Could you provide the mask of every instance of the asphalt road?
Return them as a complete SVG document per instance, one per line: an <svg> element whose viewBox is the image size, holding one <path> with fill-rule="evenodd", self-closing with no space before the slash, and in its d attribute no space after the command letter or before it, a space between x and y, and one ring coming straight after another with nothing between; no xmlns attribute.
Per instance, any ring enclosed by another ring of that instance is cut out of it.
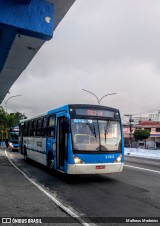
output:
<svg viewBox="0 0 160 226"><path fill-rule="evenodd" d="M48 197L33 184L20 173L8 160L5 154L4 150L0 150L0 225L26 225L29 221L29 225L35 225L33 221L37 222L36 225L41 225L41 222L47 222L42 224L46 226L54 224L49 224L49 222L55 222L57 223L53 225L63 226L63 225L68 226L71 224L77 226L82 225L76 221L74 218L70 216L66 213L60 208ZM15 153L12 157L15 159L21 157L19 153ZM23 159L20 160L24 163ZM8 224L4 223L8 221ZM27 167L29 168L29 164Z"/></svg>
<svg viewBox="0 0 160 226"><path fill-rule="evenodd" d="M34 162L30 161L26 163L21 155L16 152L9 152L9 156L16 165L31 178L51 193L55 195L60 202L82 215L88 217L96 217L97 224L103 225L107 225L104 221L108 217L129 217L133 218L138 217L142 218L149 217L151 218L156 217L160 217L160 161L131 157L126 156L125 164L123 172L118 174L98 175L92 175L74 176L68 177L62 174L56 173L53 175L49 175L46 168ZM140 225L160 225L160 223L150 224L152 223L144 224ZM116 223L110 225L120 225ZM124 224L127 225L135 225L133 224Z"/></svg>

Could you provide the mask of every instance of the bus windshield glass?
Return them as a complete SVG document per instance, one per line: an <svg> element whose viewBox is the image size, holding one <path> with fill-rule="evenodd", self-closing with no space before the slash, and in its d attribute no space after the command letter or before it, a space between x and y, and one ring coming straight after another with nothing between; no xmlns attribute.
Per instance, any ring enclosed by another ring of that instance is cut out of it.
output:
<svg viewBox="0 0 160 226"><path fill-rule="evenodd" d="M109 119L103 120L96 120L88 119L82 118L84 119L79 119L75 118L77 119L71 119L71 127L73 143L73 150L76 151L91 151L100 152L98 151L109 152L114 151L121 152L121 136L120 121L118 120L113 120Z"/></svg>
<svg viewBox="0 0 160 226"><path fill-rule="evenodd" d="M18 141L19 136L19 132L9 132L10 140L13 140Z"/></svg>

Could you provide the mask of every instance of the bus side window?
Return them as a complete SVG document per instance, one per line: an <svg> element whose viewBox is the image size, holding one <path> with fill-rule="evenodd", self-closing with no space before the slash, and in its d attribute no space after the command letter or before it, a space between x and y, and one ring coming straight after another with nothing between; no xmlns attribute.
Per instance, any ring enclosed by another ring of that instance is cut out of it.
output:
<svg viewBox="0 0 160 226"><path fill-rule="evenodd" d="M28 138L29 134L29 122L27 122L27 124L26 135Z"/></svg>
<svg viewBox="0 0 160 226"><path fill-rule="evenodd" d="M28 134L28 136L32 136L32 127L33 121L29 121Z"/></svg>
<svg viewBox="0 0 160 226"><path fill-rule="evenodd" d="M24 136L28 137L26 136L28 136L28 128L29 122L25 122L24 125Z"/></svg>
<svg viewBox="0 0 160 226"><path fill-rule="evenodd" d="M32 136L36 136L36 128L37 120L35 118L32 125Z"/></svg>
<svg viewBox="0 0 160 226"><path fill-rule="evenodd" d="M46 135L47 131L47 117L43 117L42 122L42 129L41 130L42 136L46 136L47 134Z"/></svg>
<svg viewBox="0 0 160 226"><path fill-rule="evenodd" d="M56 119L55 115L51 115L50 117L49 115L48 121L47 136L50 137L55 137L55 131Z"/></svg>
<svg viewBox="0 0 160 226"><path fill-rule="evenodd" d="M24 123L23 131L23 135L26 136L27 130L26 132L27 123Z"/></svg>
<svg viewBox="0 0 160 226"><path fill-rule="evenodd" d="M28 136L28 132L29 122L27 122L25 128L25 136Z"/></svg>
<svg viewBox="0 0 160 226"><path fill-rule="evenodd" d="M36 129L37 133L36 131L37 136L41 136L42 135L41 131L42 127L42 118L39 118L37 121L37 131Z"/></svg>

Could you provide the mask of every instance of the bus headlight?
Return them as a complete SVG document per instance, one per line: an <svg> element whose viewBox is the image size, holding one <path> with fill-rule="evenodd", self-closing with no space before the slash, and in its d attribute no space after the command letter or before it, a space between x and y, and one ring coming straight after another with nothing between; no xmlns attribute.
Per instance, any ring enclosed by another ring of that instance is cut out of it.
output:
<svg viewBox="0 0 160 226"><path fill-rule="evenodd" d="M84 163L81 159L76 156L74 156L74 160L75 164L84 164Z"/></svg>
<svg viewBox="0 0 160 226"><path fill-rule="evenodd" d="M114 163L118 163L122 161L122 155L121 155L118 157L117 158L114 162Z"/></svg>
<svg viewBox="0 0 160 226"><path fill-rule="evenodd" d="M11 148L14 148L13 144L10 142L9 145Z"/></svg>

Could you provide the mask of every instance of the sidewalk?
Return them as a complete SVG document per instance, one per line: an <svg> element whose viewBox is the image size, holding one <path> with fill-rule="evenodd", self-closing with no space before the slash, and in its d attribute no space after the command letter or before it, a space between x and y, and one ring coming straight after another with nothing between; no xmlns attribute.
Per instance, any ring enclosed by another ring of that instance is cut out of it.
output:
<svg viewBox="0 0 160 226"><path fill-rule="evenodd" d="M71 224L74 225L81 225L77 221L72 218L58 207L58 206L36 187L31 183L16 169L12 165L8 160L5 154L5 150L0 149L0 217L15 217L13 218L20 217L18 218L25 217L33 218L52 217L58 217L59 219L63 218L71 218L72 222L74 221L76 222ZM58 225L70 225L70 223L56 223ZM46 223L40 225L55 225L55 224L50 224ZM22 225L21 223L17 225ZM35 223L31 225L36 225ZM27 224L22 224L25 225ZM41 224L36 224L39 225Z"/></svg>
<svg viewBox="0 0 160 226"><path fill-rule="evenodd" d="M135 148L125 148L125 155L128 156L126 155L138 157L145 158L160 160L160 150L151 150L147 149Z"/></svg>

